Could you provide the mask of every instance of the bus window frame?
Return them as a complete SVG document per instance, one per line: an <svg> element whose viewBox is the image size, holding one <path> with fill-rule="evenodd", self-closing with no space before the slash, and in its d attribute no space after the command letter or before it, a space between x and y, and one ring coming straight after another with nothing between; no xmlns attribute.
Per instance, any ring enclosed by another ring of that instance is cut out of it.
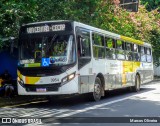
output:
<svg viewBox="0 0 160 126"><path fill-rule="evenodd" d="M121 41L122 42L121 47L121 49L119 49L117 45L119 45L117 43L117 38L116 41L116 45L115 52L117 61L118 60L125 61L126 59L125 45L125 42L121 40L118 39L118 41ZM117 51L123 51L124 55L124 59L120 59L119 60L118 55Z"/></svg>
<svg viewBox="0 0 160 126"><path fill-rule="evenodd" d="M92 35L91 33L92 37L91 35L92 41L92 45L93 53L93 57L96 59L105 59L106 50L105 49L105 41L104 34L98 32L92 31ZM102 45L99 45L95 44L95 40L94 39L95 34L100 36L101 38ZM94 49L95 47L98 48L98 55L96 58L95 53L94 51L96 51ZM103 51L102 55L100 58L99 53L99 49L100 47ZM103 53L104 53L104 54L103 55Z"/></svg>
<svg viewBox="0 0 160 126"><path fill-rule="evenodd" d="M133 48L133 44L129 42L125 42L125 49L126 57L126 61L133 61L134 59L134 53ZM127 56L130 52L131 54L131 59L127 59L128 56ZM128 51L127 44L131 45L130 46L130 49Z"/></svg>
<svg viewBox="0 0 160 126"><path fill-rule="evenodd" d="M105 35L104 38L105 43L104 41L105 47L105 53L106 51L105 55L105 58L111 60L116 60L117 59L116 54L116 40ZM109 49L111 52L111 50L115 53L112 53L112 58L108 58L106 55L107 55L106 49ZM108 45L107 41L108 43L108 39L112 40L112 47L111 48L106 45ZM113 58L114 57L116 58Z"/></svg>

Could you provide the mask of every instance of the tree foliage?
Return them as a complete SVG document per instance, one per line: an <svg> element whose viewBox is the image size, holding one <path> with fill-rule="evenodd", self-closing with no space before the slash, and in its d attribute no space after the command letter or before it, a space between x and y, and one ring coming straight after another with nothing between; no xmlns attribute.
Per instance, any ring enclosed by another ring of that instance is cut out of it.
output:
<svg viewBox="0 0 160 126"><path fill-rule="evenodd" d="M141 0L141 4L144 4L147 10L150 11L155 9L159 7L160 10L160 0Z"/></svg>
<svg viewBox="0 0 160 126"><path fill-rule="evenodd" d="M38 14L36 10L38 7L35 1L33 0L29 0L25 1L21 0L1 0L0 3L0 48L7 44L5 42L5 45L2 41L3 38L6 38L12 36L17 37L19 28L23 23L26 23L31 22L36 20L37 14Z"/></svg>
<svg viewBox="0 0 160 126"><path fill-rule="evenodd" d="M29 0L25 1L21 0L0 0L0 5L0 49L5 44L1 42L2 38L4 38L12 36L17 37L18 35L19 28L23 23L27 23L40 21L53 20L74 20L78 21L100 28L133 38L142 40L147 42L147 41L154 45L154 38L157 38L157 35L159 35L160 19L160 15L157 10L158 5L160 0L141 0L141 3L146 5L147 8L148 4L152 8L148 10L145 9L145 7L141 5L139 8L139 12L136 13L132 12L128 12L124 10L118 6L119 0L80 0ZM154 47L157 51L159 46L153 46ZM154 53L156 55L158 54Z"/></svg>
<svg viewBox="0 0 160 126"><path fill-rule="evenodd" d="M148 42L149 40L152 45L153 57L154 64L157 66L160 66L160 31L153 29L155 30L150 31L151 33L148 39Z"/></svg>

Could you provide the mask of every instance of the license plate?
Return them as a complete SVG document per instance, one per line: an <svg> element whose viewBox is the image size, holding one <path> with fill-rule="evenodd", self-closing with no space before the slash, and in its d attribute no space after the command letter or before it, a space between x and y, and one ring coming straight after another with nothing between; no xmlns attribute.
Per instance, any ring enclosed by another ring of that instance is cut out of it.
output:
<svg viewBox="0 0 160 126"><path fill-rule="evenodd" d="M39 92L46 92L46 88L36 88L36 91Z"/></svg>

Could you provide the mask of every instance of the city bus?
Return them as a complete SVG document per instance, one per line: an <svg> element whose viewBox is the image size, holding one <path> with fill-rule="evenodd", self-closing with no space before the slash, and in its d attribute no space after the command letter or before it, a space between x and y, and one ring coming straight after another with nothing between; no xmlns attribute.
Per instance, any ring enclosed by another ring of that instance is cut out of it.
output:
<svg viewBox="0 0 160 126"><path fill-rule="evenodd" d="M19 55L18 68L17 72L18 76L17 80L18 92L19 95L43 95L55 97L58 96L67 95L84 94L88 93L91 99L96 101L100 100L101 97L105 95L105 91L123 88L129 88L133 91L139 91L141 84L149 82L153 80L153 70L152 49L150 44L124 36L117 34L91 26L75 21L61 20L51 21L39 22L22 25L20 29L18 46L19 50Z"/></svg>

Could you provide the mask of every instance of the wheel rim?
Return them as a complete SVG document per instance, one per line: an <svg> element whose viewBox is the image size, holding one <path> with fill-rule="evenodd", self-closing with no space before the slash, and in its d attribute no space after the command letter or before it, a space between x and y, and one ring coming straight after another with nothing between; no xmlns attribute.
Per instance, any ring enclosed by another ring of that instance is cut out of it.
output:
<svg viewBox="0 0 160 126"><path fill-rule="evenodd" d="M100 84L95 84L94 87L94 98L96 101L100 99L101 97L101 89Z"/></svg>
<svg viewBox="0 0 160 126"><path fill-rule="evenodd" d="M141 90L140 89L140 83L138 75L136 81L137 91Z"/></svg>

